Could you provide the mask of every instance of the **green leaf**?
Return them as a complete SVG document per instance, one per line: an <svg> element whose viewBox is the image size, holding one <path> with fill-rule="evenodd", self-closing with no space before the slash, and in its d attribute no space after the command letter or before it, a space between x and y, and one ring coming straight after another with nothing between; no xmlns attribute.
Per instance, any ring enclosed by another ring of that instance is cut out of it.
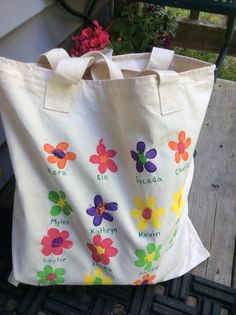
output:
<svg viewBox="0 0 236 315"><path fill-rule="evenodd" d="M63 211L65 215L70 215L70 212L74 211L73 210L67 202L65 202L65 204L63 208Z"/></svg>
<svg viewBox="0 0 236 315"><path fill-rule="evenodd" d="M102 283L102 279L100 278L96 278L94 282L94 285L101 285Z"/></svg>
<svg viewBox="0 0 236 315"><path fill-rule="evenodd" d="M45 279L40 279L39 281L38 279L38 284L43 284L47 283L47 280Z"/></svg>
<svg viewBox="0 0 236 315"><path fill-rule="evenodd" d="M59 268L55 269L55 272L53 272L57 275L64 275L65 271L65 269L63 268Z"/></svg>
<svg viewBox="0 0 236 315"><path fill-rule="evenodd" d="M59 194L61 198L61 199L65 200L66 198L66 196L64 192L62 191L60 191Z"/></svg>
<svg viewBox="0 0 236 315"><path fill-rule="evenodd" d="M145 267L144 270L146 271L150 270L152 266L152 262L148 262Z"/></svg>
<svg viewBox="0 0 236 315"><path fill-rule="evenodd" d="M59 213L60 215L60 213L62 210L62 208L58 206L55 206L51 208L50 214L53 216L57 216Z"/></svg>
<svg viewBox="0 0 236 315"><path fill-rule="evenodd" d="M146 256L146 254L144 250L137 250L136 249L135 254L138 258L144 259Z"/></svg>
<svg viewBox="0 0 236 315"><path fill-rule="evenodd" d="M156 249L156 247L154 243L149 243L146 248L148 253L151 253L155 251Z"/></svg>
<svg viewBox="0 0 236 315"><path fill-rule="evenodd" d="M157 250L153 259L154 260L158 260L160 258L160 254Z"/></svg>
<svg viewBox="0 0 236 315"><path fill-rule="evenodd" d="M53 268L49 265L48 265L43 268L45 272L46 276L47 275L51 273L53 273Z"/></svg>
<svg viewBox="0 0 236 315"><path fill-rule="evenodd" d="M51 191L50 193L49 191L48 198L49 200L55 203L57 203L59 200L59 196L57 192L53 191Z"/></svg>
<svg viewBox="0 0 236 315"><path fill-rule="evenodd" d="M64 283L64 278L59 276L55 279L56 284L57 283Z"/></svg>
<svg viewBox="0 0 236 315"><path fill-rule="evenodd" d="M40 278L45 278L46 276L45 272L43 271L39 271L38 273L37 271L37 276Z"/></svg>
<svg viewBox="0 0 236 315"><path fill-rule="evenodd" d="M135 262L135 266L139 267L143 267L145 264L146 263L145 260L141 259L136 261Z"/></svg>

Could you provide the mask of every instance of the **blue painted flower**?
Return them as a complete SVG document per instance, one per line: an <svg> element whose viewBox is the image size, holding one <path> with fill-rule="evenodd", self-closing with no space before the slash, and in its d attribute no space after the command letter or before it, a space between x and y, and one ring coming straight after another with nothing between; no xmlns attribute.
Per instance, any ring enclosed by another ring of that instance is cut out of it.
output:
<svg viewBox="0 0 236 315"><path fill-rule="evenodd" d="M136 169L140 174L144 169L145 168L148 172L152 173L155 172L157 168L156 167L151 161L148 161L148 159L153 159L156 157L157 153L156 149L151 149L145 153L146 146L144 142L141 141L137 143L137 148L136 146L137 152L133 151L131 151L131 155L132 157L136 162Z"/></svg>
<svg viewBox="0 0 236 315"><path fill-rule="evenodd" d="M111 213L107 212L108 211L116 211L118 208L118 204L115 202L104 203L102 198L100 195L96 195L94 198L94 206L90 208L87 209L86 212L89 215L94 217L93 222L94 225L96 226L100 225L103 219L107 220L111 222L112 222L114 218L113 217Z"/></svg>

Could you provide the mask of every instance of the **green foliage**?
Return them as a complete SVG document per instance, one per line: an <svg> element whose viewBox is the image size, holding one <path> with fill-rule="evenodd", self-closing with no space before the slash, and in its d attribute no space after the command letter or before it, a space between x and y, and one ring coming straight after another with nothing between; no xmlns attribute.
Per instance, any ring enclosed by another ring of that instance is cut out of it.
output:
<svg viewBox="0 0 236 315"><path fill-rule="evenodd" d="M120 17L114 20L111 27L111 37L112 47L114 51L114 54L122 54L136 52L141 52L149 50L151 46L168 47L170 43L170 41L175 35L177 27L177 22L175 17L160 6L147 4L133 3L129 3L123 7Z"/></svg>

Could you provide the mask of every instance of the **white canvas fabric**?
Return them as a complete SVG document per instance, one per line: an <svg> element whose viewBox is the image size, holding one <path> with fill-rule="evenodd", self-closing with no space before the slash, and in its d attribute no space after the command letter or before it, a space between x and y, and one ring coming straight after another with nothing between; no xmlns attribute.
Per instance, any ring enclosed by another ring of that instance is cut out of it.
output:
<svg viewBox="0 0 236 315"><path fill-rule="evenodd" d="M33 285L76 284L136 284L152 284L181 276L209 257L188 217L188 197L193 175L193 154L214 83L214 65L175 55L170 51L155 48L152 53L126 55L111 57L100 52L89 53L79 58L70 58L63 49L52 50L40 57L37 64L26 64L0 57L0 109L16 179L12 239L13 269L8 281L16 285L21 282Z"/></svg>

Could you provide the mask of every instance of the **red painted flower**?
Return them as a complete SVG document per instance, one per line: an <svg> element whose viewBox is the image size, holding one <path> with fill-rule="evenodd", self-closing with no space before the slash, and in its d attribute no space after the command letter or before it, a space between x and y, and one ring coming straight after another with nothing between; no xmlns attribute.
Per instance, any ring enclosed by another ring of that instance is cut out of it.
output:
<svg viewBox="0 0 236 315"><path fill-rule="evenodd" d="M178 139L179 141L178 143L174 141L169 141L168 145L171 150L176 151L177 151L175 154L175 159L176 163L179 163L181 159L181 157L184 161L188 160L189 155L187 151L185 150L190 146L191 142L191 138L189 136L186 140L186 136L185 131L180 131L178 135Z"/></svg>
<svg viewBox="0 0 236 315"><path fill-rule="evenodd" d="M153 284L153 281L156 276L154 275L151 276L148 274L144 275L143 275L142 279L139 279L134 282L135 285L146 285Z"/></svg>
<svg viewBox="0 0 236 315"><path fill-rule="evenodd" d="M44 149L48 154L52 154L47 158L47 161L51 164L57 163L58 168L62 169L65 167L67 160L75 160L76 158L76 154L73 152L66 152L66 149L67 151L69 145L65 142L61 142L55 147L50 144L46 144L44 145Z"/></svg>
<svg viewBox="0 0 236 315"><path fill-rule="evenodd" d="M109 258L110 257L116 256L118 252L117 248L111 247L111 246L113 243L112 239L108 238L102 239L100 235L95 235L93 238L93 244L87 243L88 248L91 250L92 254L92 258L93 258L95 262L99 263L100 262L104 264L104 265L108 265L110 261Z"/></svg>
<svg viewBox="0 0 236 315"><path fill-rule="evenodd" d="M98 169L101 174L104 174L107 170L108 169L113 172L117 172L118 168L114 161L110 158L116 157L114 156L118 153L114 150L107 150L107 149L103 142L103 139L101 139L96 149L97 153L97 155L93 155L91 156L89 161L94 164L99 164Z"/></svg>
<svg viewBox="0 0 236 315"><path fill-rule="evenodd" d="M69 236L69 232L65 230L61 232L57 229L56 228L52 228L48 230L47 235L42 238L41 243L43 247L41 251L45 256L49 256L51 254L58 255L62 254L63 250L63 249L67 249L71 248L73 244L71 240L67 240Z"/></svg>

